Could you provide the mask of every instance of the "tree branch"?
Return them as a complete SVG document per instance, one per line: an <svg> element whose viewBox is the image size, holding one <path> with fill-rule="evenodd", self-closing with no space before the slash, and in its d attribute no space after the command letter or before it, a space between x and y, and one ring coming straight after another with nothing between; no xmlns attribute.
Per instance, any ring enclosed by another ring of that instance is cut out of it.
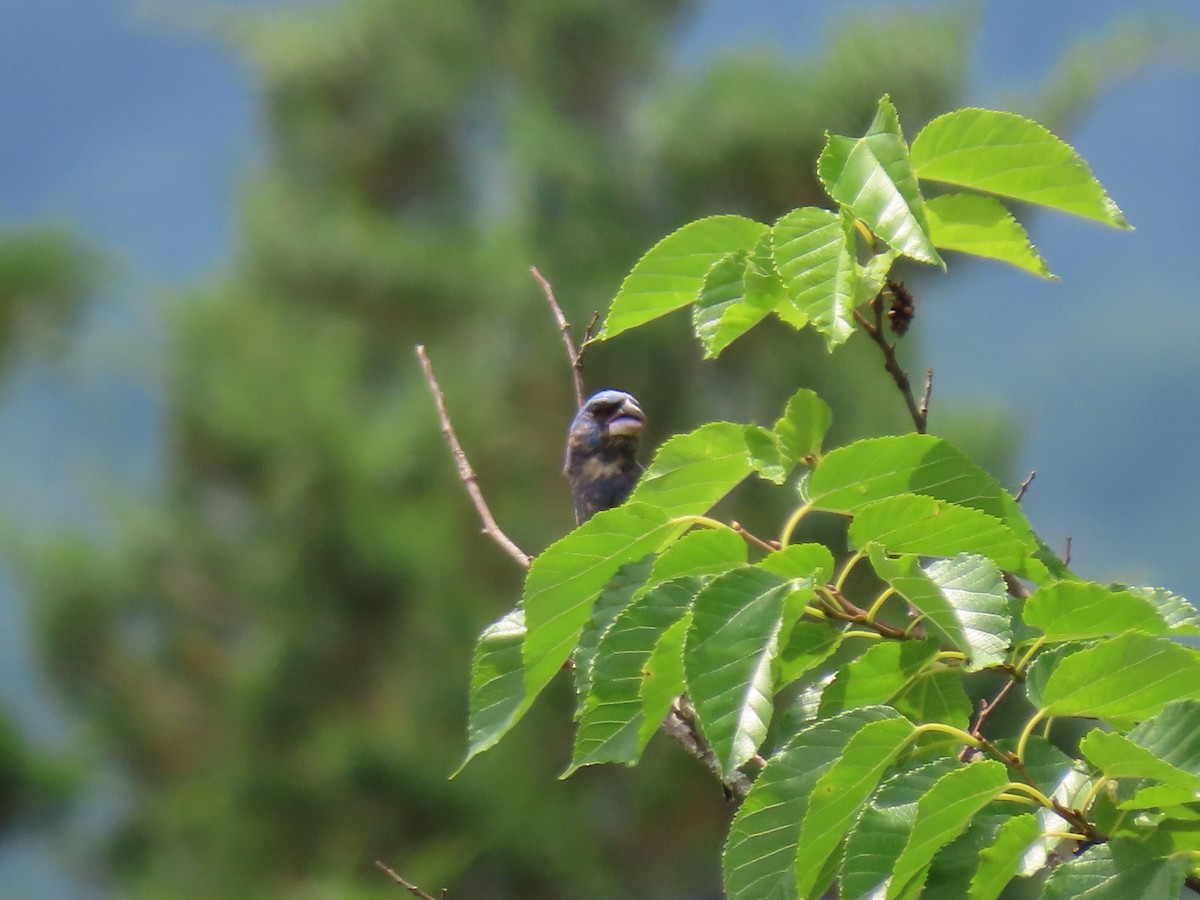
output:
<svg viewBox="0 0 1200 900"><path fill-rule="evenodd" d="M694 711L684 698L678 698L661 725L661 730L671 736L691 755L705 766L723 785L731 798L741 800L745 798L749 792L752 784L748 776L736 770L727 777L716 755L700 733L695 722Z"/></svg>
<svg viewBox="0 0 1200 900"><path fill-rule="evenodd" d="M424 900L439 900L403 878L392 869L377 859L373 864L390 877L393 881L413 895ZM447 889L443 888L440 895L440 900L446 900L448 893Z"/></svg>
<svg viewBox="0 0 1200 900"><path fill-rule="evenodd" d="M442 392L436 380L430 361L423 345L418 344L415 348L427 382L435 400L443 436L452 453L460 478L482 522L482 532L490 538L523 568L528 569L532 559L512 541L500 528L494 519L479 487L476 475L469 463L450 421Z"/></svg>
<svg viewBox="0 0 1200 900"><path fill-rule="evenodd" d="M928 401L932 388L932 369L927 374L926 389L923 403L919 404L914 395L908 374L899 363L896 356L896 345L887 340L883 326L883 308L881 298L878 294L871 304L875 314L875 321L873 322L856 309L853 316L863 330L880 349L884 359L884 366L901 392L917 432L923 434L927 432Z"/></svg>
<svg viewBox="0 0 1200 900"><path fill-rule="evenodd" d="M586 394L582 374L582 359L593 329L599 317L599 312L594 313L591 322L585 330L583 344L577 349L571 336L571 327L556 299L553 289L550 283L534 265L529 270L542 287L544 294L558 325L571 368L574 389L578 408L582 408Z"/></svg>

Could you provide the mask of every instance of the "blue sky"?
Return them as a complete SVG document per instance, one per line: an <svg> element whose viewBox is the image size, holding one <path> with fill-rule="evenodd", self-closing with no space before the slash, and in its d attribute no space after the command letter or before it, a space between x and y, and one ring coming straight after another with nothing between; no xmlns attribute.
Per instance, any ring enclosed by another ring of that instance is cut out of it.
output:
<svg viewBox="0 0 1200 900"><path fill-rule="evenodd" d="M1128 234L1060 216L1042 215L1031 221L1032 237L1062 281L1045 283L1014 270L951 258L951 276L930 281L918 320L930 364L936 369L933 430L940 404L962 404L1013 412L1022 434L1020 469L1039 472L1024 504L1036 527L1054 547L1071 534L1076 567L1083 575L1164 585L1193 598L1200 597L1200 556L1193 552L1200 506L1200 472L1194 462L1200 416L1200 312L1189 264L1195 255L1193 220L1200 201L1194 149L1200 146L1200 59L1190 67L1157 66L1109 94L1070 138L1138 229ZM73 519L102 529L101 509L113 483L150 483L158 453L152 299L168 287L218 270L234 234L238 183L252 172L261 148L250 72L216 42L168 23L152 4L123 0L5 0L0 12L0 224L68 222L124 265L79 329L79 342L63 360L27 362L0 392L0 512L40 526ZM1103 32L1128 11L1129 3L1012 0L982 4L980 34L968 91L970 102L996 106L1039 83L1070 41ZM774 44L789 52L812 52L837 21L883 4L841 0L710 0L678 37L682 64L734 44ZM0 649L0 702L18 703L23 719L44 736L60 727L42 701L29 651L6 642ZM0 881L30 895L71 897L50 867L44 848L25 844L0 854ZM17 640L26 630L20 594L0 578L0 633ZM1193 2L1141 2L1137 8L1178 17L1200 29L1200 8ZM173 7L205 8L194 0Z"/></svg>

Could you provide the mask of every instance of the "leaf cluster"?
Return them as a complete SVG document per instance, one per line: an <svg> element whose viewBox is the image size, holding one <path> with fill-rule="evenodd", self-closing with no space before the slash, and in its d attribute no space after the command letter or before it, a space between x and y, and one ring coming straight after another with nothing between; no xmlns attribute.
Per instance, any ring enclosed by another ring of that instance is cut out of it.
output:
<svg viewBox="0 0 1200 900"><path fill-rule="evenodd" d="M817 394L800 388L772 425L713 421L662 445L627 504L595 516L533 560L519 607L482 633L473 664L467 760L499 742L563 668L573 668L577 705L574 750L566 773L603 761L634 765L658 730L690 729L703 759L740 801L722 858L725 891L734 898L819 897L834 881L845 897L996 897L1016 877L1036 882L1045 896L1150 897L1174 898L1197 868L1200 780L1200 653L1178 640L1200 634L1200 617L1186 601L1164 590L1100 584L1079 578L1036 534L1013 494L942 438L918 432L824 447L833 415ZM831 351L862 327L895 359L883 325L893 263L902 257L939 267L947 250L985 256L1049 278L1049 270L1003 201L1028 202L1124 228L1128 223L1074 150L1040 125L1012 114L970 108L936 118L908 145L887 97L862 137L829 136L817 167L834 208L800 207L768 225L734 215L694 221L660 241L634 267L612 302L600 340L690 305L695 335L713 357L767 316L820 332ZM776 535L764 539L710 515L714 505L747 478L792 491L792 511ZM847 549L799 539L807 519L834 516L846 525ZM1085 734L1076 744L1050 741L1052 722L1076 719ZM1007 731L989 718L1001 701L1020 711Z"/></svg>

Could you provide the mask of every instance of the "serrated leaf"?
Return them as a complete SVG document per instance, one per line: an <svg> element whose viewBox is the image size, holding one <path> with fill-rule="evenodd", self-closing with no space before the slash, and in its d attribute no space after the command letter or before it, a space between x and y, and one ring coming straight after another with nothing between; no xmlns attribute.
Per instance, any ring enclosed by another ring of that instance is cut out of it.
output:
<svg viewBox="0 0 1200 900"><path fill-rule="evenodd" d="M785 599L794 588L771 573L755 567L745 567L717 577L698 594L693 605L693 618L684 649L684 666L689 695L696 710L698 724L727 775L752 757L765 737L772 710L773 685L770 670L777 651Z"/></svg>
<svg viewBox="0 0 1200 900"><path fill-rule="evenodd" d="M775 681L777 690L794 681L829 658L839 648L845 632L824 623L800 621L792 626L778 654Z"/></svg>
<svg viewBox="0 0 1200 900"><path fill-rule="evenodd" d="M757 566L787 579L811 579L819 585L829 580L834 564L832 553L825 545L816 543L791 544L788 547L769 553Z"/></svg>
<svg viewBox="0 0 1200 900"><path fill-rule="evenodd" d="M1183 700L1166 705L1157 715L1133 728L1127 735L1130 740L1166 762L1189 773L1200 775L1200 702L1193 700Z"/></svg>
<svg viewBox="0 0 1200 900"><path fill-rule="evenodd" d="M1168 842L1146 842L1115 836L1106 843L1090 847L1079 856L1064 863L1051 872L1041 895L1044 900L1128 900L1135 897L1141 900L1178 900L1189 865L1188 859L1168 856L1172 850Z"/></svg>
<svg viewBox="0 0 1200 900"><path fill-rule="evenodd" d="M802 388L791 396L780 419L774 424L774 432L787 459L795 464L810 456L814 457L819 455L824 438L832 422L832 412L827 404L813 391Z"/></svg>
<svg viewBox="0 0 1200 900"><path fill-rule="evenodd" d="M963 832L976 814L992 801L1009 781L1005 765L993 760L984 760L947 773L918 801L917 812L912 831L904 850L896 862L886 895L889 900L896 897L914 881L918 887L923 882L926 870L938 851Z"/></svg>
<svg viewBox="0 0 1200 900"><path fill-rule="evenodd" d="M703 583L702 578L685 577L659 585L636 600L615 618L598 643L594 657L590 689L583 699L570 773L580 766L604 762L635 763L642 748L637 741L642 719L641 691L645 666L657 642L671 625L680 620Z"/></svg>
<svg viewBox="0 0 1200 900"><path fill-rule="evenodd" d="M1185 785L1193 792L1200 788L1200 775L1183 770L1160 759L1153 753L1122 735L1094 729L1080 743L1080 752L1109 778L1149 778L1164 783ZM1188 796L1188 801L1196 798Z"/></svg>
<svg viewBox="0 0 1200 900"><path fill-rule="evenodd" d="M645 665L643 682L640 690L643 718L638 731L638 748L642 751L670 710L673 701L685 691L685 678L683 666L683 647L691 621L691 611L689 610L666 630L656 643Z"/></svg>
<svg viewBox="0 0 1200 900"><path fill-rule="evenodd" d="M985 668L1005 661L1012 638L1012 630L1003 575L995 563L981 556L964 553L949 559L936 560L923 567L915 555L888 558L876 547L869 552L873 567L880 576L922 614L922 620L931 633L967 655L969 671Z"/></svg>
<svg viewBox="0 0 1200 900"><path fill-rule="evenodd" d="M747 547L745 541L729 529L698 529L683 535L656 558L640 594L659 584L686 576L716 575L747 563Z"/></svg>
<svg viewBox="0 0 1200 900"><path fill-rule="evenodd" d="M649 504L674 517L703 514L749 474L752 470L744 434L744 426L726 422L710 422L688 433L673 436L661 446L639 481L628 502Z"/></svg>
<svg viewBox="0 0 1200 900"><path fill-rule="evenodd" d="M698 298L710 267L728 254L750 249L767 230L767 226L739 216L724 215L705 218L689 223L661 240L644 255L625 279L612 303L597 340L605 340L694 302Z"/></svg>
<svg viewBox="0 0 1200 900"><path fill-rule="evenodd" d="M940 668L922 673L911 681L899 694L892 705L914 722L939 722L965 730L969 726L972 704L964 689L961 672L951 669ZM930 735L944 741L946 735Z"/></svg>
<svg viewBox="0 0 1200 900"><path fill-rule="evenodd" d="M918 494L909 494L884 498L859 509L849 527L849 539L860 549L876 543L890 554L917 554L925 556L952 557L967 553L984 556L1005 570L1022 573L1028 570L1031 559L1028 546L1001 521L979 510Z"/></svg>
<svg viewBox="0 0 1200 900"><path fill-rule="evenodd" d="M520 715L525 694L522 646L526 631L523 610L518 607L482 631L473 655L469 704L467 753L458 771L474 756L490 748L510 729Z"/></svg>
<svg viewBox="0 0 1200 900"><path fill-rule="evenodd" d="M1032 566L1028 576L1035 581L1045 580L1051 574L1066 574L1065 566L1042 549L1020 507L1004 488L963 453L942 439L928 435L911 434L861 440L828 452L810 475L807 485L807 500L814 508L836 512L853 513L868 503L902 493L922 494L980 510L999 519L1036 554L1039 564Z"/></svg>
<svg viewBox="0 0 1200 900"><path fill-rule="evenodd" d="M859 898L880 896L891 876L895 861L901 854L909 838L917 812L917 803L942 776L963 765L953 758L942 758L913 770L901 772L886 781L875 796L863 810L848 837L841 870L840 896Z"/></svg>
<svg viewBox="0 0 1200 900"><path fill-rule="evenodd" d="M1154 605L1159 614L1174 634L1193 636L1200 635L1200 612L1185 598L1177 595L1166 589L1150 587L1128 587L1118 584L1115 588L1123 587Z"/></svg>
<svg viewBox="0 0 1200 900"><path fill-rule="evenodd" d="M834 213L814 207L803 207L792 211L776 222L772 229L772 247L775 266L782 280L788 300L795 309L824 336L828 348L832 349L847 339L853 331L852 311L858 300L856 290L857 269L852 248L847 242L840 218Z"/></svg>
<svg viewBox="0 0 1200 900"><path fill-rule="evenodd" d="M1092 582L1066 581L1040 586L1027 598L1021 615L1026 623L1041 630L1048 641L1067 641L1103 637L1133 630L1152 634L1166 632L1167 625L1153 604L1129 591L1111 589Z"/></svg>
<svg viewBox="0 0 1200 900"><path fill-rule="evenodd" d="M1158 713L1167 703L1176 700L1200 698L1200 655L1165 638L1135 633L1127 633L1062 658L1041 690L1041 710L1044 716L1079 716L1114 719L1146 719Z"/></svg>
<svg viewBox="0 0 1200 900"><path fill-rule="evenodd" d="M694 332L705 348L705 358L715 358L734 341L769 315L784 299L781 286L777 292L765 290L758 268L748 272L748 266L752 265L747 253L744 251L723 256L708 271L692 310Z"/></svg>
<svg viewBox="0 0 1200 900"><path fill-rule="evenodd" d="M875 118L864 136L856 139L830 135L818 163L818 175L831 197L848 208L887 244L899 252L922 262L941 265L941 260L931 239L920 188L909 161L908 147L903 137L896 110L886 95L880 102Z"/></svg>
<svg viewBox="0 0 1200 900"><path fill-rule="evenodd" d="M796 897L795 860L801 822L805 817L814 785L834 765L853 736L868 724L894 718L894 711L878 707L869 707L850 711L831 719L817 721L795 735L780 751L770 758L733 818L723 856L723 878L725 891L730 900L756 900Z"/></svg>
<svg viewBox="0 0 1200 900"><path fill-rule="evenodd" d="M774 432L754 424L745 425L744 437L749 454L752 467L763 478L777 484L782 484L787 478L794 465L792 461L785 459L783 448Z"/></svg>
<svg viewBox="0 0 1200 900"><path fill-rule="evenodd" d="M937 643L930 641L889 641L874 644L856 659L841 667L821 696L820 715L824 718L848 708L878 704L890 703L933 658L937 651Z"/></svg>
<svg viewBox="0 0 1200 900"><path fill-rule="evenodd" d="M602 635L619 613L627 607L639 591L643 588L654 561L651 556L620 567L601 591L592 607L590 615L581 632L573 654L575 683L577 696L582 700L590 690L591 685L593 656Z"/></svg>
<svg viewBox="0 0 1200 900"><path fill-rule="evenodd" d="M979 853L979 866L972 879L967 900L997 900L1004 888L1018 873L1025 851L1040 837L1041 829L1037 817L1032 814L1022 814L1012 818L1002 824L993 843Z"/></svg>
<svg viewBox="0 0 1200 900"><path fill-rule="evenodd" d="M929 122L911 143L911 164L918 177L1033 203L1121 228L1130 228L1123 215L1074 149L1036 122L1011 113L974 108L952 111Z"/></svg>
<svg viewBox="0 0 1200 900"><path fill-rule="evenodd" d="M1030 241L1027 232L1006 207L993 197L974 194L951 193L928 199L925 206L933 241L939 249L961 252L1010 264L1042 278L1051 279L1056 278Z"/></svg>
<svg viewBox="0 0 1200 900"><path fill-rule="evenodd" d="M661 549L681 533L685 526L674 523L662 510L640 503L629 502L614 509L602 511L551 546L533 561L525 582L524 603L527 634L522 649L525 671L525 697L518 715L525 711L570 655L590 615L594 599L619 567Z"/></svg>
<svg viewBox="0 0 1200 900"><path fill-rule="evenodd" d="M915 727L906 719L894 713L892 717L865 725L847 743L841 756L816 782L802 823L796 851L796 894L803 897L815 886L817 873L846 834L859 810L874 791L885 771L912 736Z"/></svg>

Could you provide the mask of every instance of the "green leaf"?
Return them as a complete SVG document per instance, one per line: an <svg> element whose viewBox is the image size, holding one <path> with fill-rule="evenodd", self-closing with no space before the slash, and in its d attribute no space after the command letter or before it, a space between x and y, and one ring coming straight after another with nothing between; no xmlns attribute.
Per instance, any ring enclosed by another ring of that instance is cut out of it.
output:
<svg viewBox="0 0 1200 900"><path fill-rule="evenodd" d="M832 422L832 413L828 405L813 391L801 388L789 398L783 416L775 423L774 432L787 459L795 464L809 457L819 455L824 438Z"/></svg>
<svg viewBox="0 0 1200 900"><path fill-rule="evenodd" d="M877 706L850 711L833 719L819 720L798 733L777 753L771 757L733 818L723 857L723 877L725 891L730 900L796 897L795 864L801 821L805 818L814 786L841 756L849 741L868 724L896 718L894 711ZM820 866L814 859L811 868L819 870Z"/></svg>
<svg viewBox="0 0 1200 900"><path fill-rule="evenodd" d="M1043 278L1051 279L1055 277L1030 241L1026 230L999 201L992 197L973 194L952 193L928 199L925 206L933 242L940 249L957 251L1010 264Z"/></svg>
<svg viewBox="0 0 1200 900"><path fill-rule="evenodd" d="M794 462L785 458L782 446L774 432L754 424L745 425L744 437L753 468L761 477L778 485L784 483L794 466Z"/></svg>
<svg viewBox="0 0 1200 900"><path fill-rule="evenodd" d="M785 598L794 591L792 585L757 567L745 567L717 577L698 594L693 605L693 617L683 653L688 692L694 706L700 727L727 775L752 757L765 737L772 710L773 684L770 670L777 651Z"/></svg>
<svg viewBox="0 0 1200 900"><path fill-rule="evenodd" d="M830 579L834 563L832 553L825 545L816 543L803 543L790 545L767 555L757 566L789 580L812 579L815 584L823 584Z"/></svg>
<svg viewBox="0 0 1200 900"><path fill-rule="evenodd" d="M889 710L893 716L863 726L847 743L842 754L814 785L811 798L803 819L795 859L797 896L807 896L815 884L817 874L849 829L860 808L874 791L886 769L912 736L915 727L908 720Z"/></svg>
<svg viewBox="0 0 1200 900"><path fill-rule="evenodd" d="M1200 775L1200 703L1195 700L1182 700L1167 705L1154 717L1140 724L1129 732L1128 736L1131 741L1169 764L1192 774Z"/></svg>
<svg viewBox="0 0 1200 900"><path fill-rule="evenodd" d="M844 636L844 632L825 623L801 621L794 624L788 633L777 658L775 681L777 690L794 681L827 659L838 649Z"/></svg>
<svg viewBox="0 0 1200 900"><path fill-rule="evenodd" d="M910 164L908 148L902 134L896 110L887 96L881 99L875 118L866 134L858 139L830 135L818 163L818 175L832 198L847 207L887 244L902 254L926 263L941 265L941 260L932 241L919 186Z"/></svg>
<svg viewBox="0 0 1200 900"><path fill-rule="evenodd" d="M735 340L760 322L784 300L782 286L775 277L776 287L771 291L771 282L763 277L759 264L753 261L746 251L726 255L715 263L706 274L700 293L693 306L693 330L705 348L705 358L715 358Z"/></svg>
<svg viewBox="0 0 1200 900"><path fill-rule="evenodd" d="M1127 590L1113 590L1092 582L1065 581L1044 585L1035 590L1025 602L1022 617L1026 623L1041 630L1048 641L1068 641L1109 636L1132 630L1153 634L1165 632L1168 626L1151 602Z"/></svg>
<svg viewBox="0 0 1200 900"><path fill-rule="evenodd" d="M984 556L1006 570L1024 574L1028 569L1031 559L1028 546L1001 521L979 510L916 494L887 497L859 509L849 528L849 537L856 547L865 548L874 542L892 554L918 554L926 556L952 557L965 553Z"/></svg>
<svg viewBox="0 0 1200 900"><path fill-rule="evenodd" d="M886 895L889 900L896 897L914 881L917 889L923 882L927 868L938 851L964 831L976 814L995 798L1009 781L1005 765L993 760L985 760L948 772L917 803L917 813L908 842L896 862Z"/></svg>
<svg viewBox="0 0 1200 900"><path fill-rule="evenodd" d="M997 900L1004 888L1018 872L1022 858L1028 847L1037 840L1041 832L1040 822L1034 814L1022 814L1009 819L1000 828L992 845L981 851L979 855L979 866L971 882L968 900Z"/></svg>
<svg viewBox="0 0 1200 900"><path fill-rule="evenodd" d="M739 216L724 215L705 218L689 223L661 240L642 257L625 279L613 301L597 340L605 340L694 302L699 296L709 269L728 254L750 249L767 230L767 226Z"/></svg>
<svg viewBox="0 0 1200 900"><path fill-rule="evenodd" d="M656 506L668 515L675 517L703 514L749 474L752 470L744 434L744 426L726 422L710 422L689 433L675 435L661 446L639 481L628 502L638 502Z"/></svg>
<svg viewBox="0 0 1200 900"><path fill-rule="evenodd" d="M968 727L973 708L964 688L961 673L953 669L937 668L920 673L897 696L893 704L897 710L914 722L938 722L954 726L964 730ZM940 734L927 736L945 743L947 736Z"/></svg>
<svg viewBox="0 0 1200 900"><path fill-rule="evenodd" d="M1130 228L1122 213L1073 148L1039 124L1012 113L980 109L961 109L941 116L928 123L912 143L910 161L918 177L1033 203L1121 228Z"/></svg>
<svg viewBox="0 0 1200 900"><path fill-rule="evenodd" d="M602 635L612 622L630 603L636 594L642 590L653 563L653 557L647 557L639 561L622 566L605 586L593 605L588 620L581 633L573 654L576 693L581 700L587 695L591 687L593 657Z"/></svg>
<svg viewBox="0 0 1200 900"><path fill-rule="evenodd" d="M1079 856L1064 863L1051 872L1041 895L1044 900L1131 900L1178 900L1189 865L1188 860L1181 857L1169 858L1172 847L1165 841L1141 841L1115 836L1106 843L1092 846Z"/></svg>
<svg viewBox="0 0 1200 900"><path fill-rule="evenodd" d="M629 502L619 507L601 512L547 549L533 561L525 582L524 603L527 632L522 651L525 668L525 697L518 715L523 713L569 657L590 615L594 599L619 567L660 549L680 534L685 527L673 522L662 510L640 503Z"/></svg>
<svg viewBox="0 0 1200 900"><path fill-rule="evenodd" d="M862 440L830 451L812 472L808 484L808 501L816 509L852 514L868 503L902 493L922 494L980 510L1001 520L1035 552L1041 564L1032 566L1029 575L1035 581L1045 580L1049 571L1065 573L1065 567L1043 551L1020 507L1004 488L963 453L942 439L928 435L911 434Z"/></svg>
<svg viewBox="0 0 1200 900"><path fill-rule="evenodd" d="M638 732L638 743L639 751L644 748L670 710L673 702L685 689L685 678L683 666L683 647L691 622L690 609L663 633L655 645L645 665L644 677L640 692L643 716Z"/></svg>
<svg viewBox="0 0 1200 900"><path fill-rule="evenodd" d="M599 641L594 658L590 690L583 700L570 773L580 766L604 762L635 763L642 748L638 741L643 709L641 694L644 667L658 641L669 627L681 619L703 582L699 577L685 577L657 586L636 600L614 619Z"/></svg>
<svg viewBox="0 0 1200 900"><path fill-rule="evenodd" d="M874 546L870 550L870 557L876 572L917 610L930 633L969 656L968 670L986 668L1004 661L1013 638L1003 575L994 563L981 556L964 553L949 559L936 560L923 567L913 554L890 559Z"/></svg>
<svg viewBox="0 0 1200 900"><path fill-rule="evenodd" d="M468 720L468 748L466 756L458 771L473 757L493 746L515 723L521 713L525 694L522 644L526 633L523 609L517 608L482 631L473 655Z"/></svg>
<svg viewBox="0 0 1200 900"><path fill-rule="evenodd" d="M1123 735L1094 729L1080 742L1080 752L1109 778L1149 778L1163 783L1185 785L1192 793L1200 788L1200 775L1179 768L1158 758L1155 754L1135 743ZM1186 799L1194 800L1194 796Z"/></svg>
<svg viewBox="0 0 1200 900"><path fill-rule="evenodd" d="M841 668L822 694L820 709L820 716L826 717L837 713L844 709L877 704L890 703L933 658L937 652L937 644L932 641L888 641L874 644L859 657Z"/></svg>
<svg viewBox="0 0 1200 900"><path fill-rule="evenodd" d="M944 774L962 766L956 759L942 758L912 770L901 772L886 781L862 812L847 839L841 871L840 897L879 897L891 877L894 864L907 844L917 812L917 803Z"/></svg>
<svg viewBox="0 0 1200 900"><path fill-rule="evenodd" d="M1200 612L1186 599L1162 588L1142 587L1130 587L1125 588L1153 604L1173 634L1193 636L1200 635ZM1118 589L1125 586L1117 585Z"/></svg>
<svg viewBox="0 0 1200 900"><path fill-rule="evenodd" d="M1041 692L1041 711L1046 716L1078 716L1114 719L1146 719L1156 714L1168 703L1175 700L1200 698L1200 655L1167 639L1133 632L1121 635L1063 658L1051 674Z"/></svg>
<svg viewBox="0 0 1200 900"><path fill-rule="evenodd" d="M655 559L650 573L640 593L644 593L659 584L686 576L715 575L747 563L747 546L744 540L730 529L697 529L682 536Z"/></svg>
<svg viewBox="0 0 1200 900"><path fill-rule="evenodd" d="M856 292L857 269L852 248L847 242L840 218L834 213L814 207L803 207L792 211L776 222L772 229L774 262L792 306L825 337L827 347L831 349L846 340L853 331L852 311L858 300Z"/></svg>

